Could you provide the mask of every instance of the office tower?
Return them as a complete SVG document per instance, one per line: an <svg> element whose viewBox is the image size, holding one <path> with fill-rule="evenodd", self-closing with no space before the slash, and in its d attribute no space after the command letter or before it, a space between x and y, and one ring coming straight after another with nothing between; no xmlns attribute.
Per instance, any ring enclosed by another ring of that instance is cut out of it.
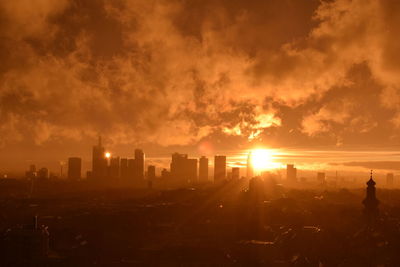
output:
<svg viewBox="0 0 400 267"><path fill-rule="evenodd" d="M36 178L37 174L36 170L36 166L34 165L30 165L29 170L25 172L25 176L26 178L31 180L32 179Z"/></svg>
<svg viewBox="0 0 400 267"><path fill-rule="evenodd" d="M126 158L121 158L120 161L120 176L121 180L125 180L124 181L128 180L129 175L128 174L128 159Z"/></svg>
<svg viewBox="0 0 400 267"><path fill-rule="evenodd" d="M49 172L47 168L42 168L38 170L37 175L38 178L43 180L44 179L48 179L49 177Z"/></svg>
<svg viewBox="0 0 400 267"><path fill-rule="evenodd" d="M197 159L187 159L187 177L190 183L195 183L197 182L198 174L198 163Z"/></svg>
<svg viewBox="0 0 400 267"><path fill-rule="evenodd" d="M218 155L214 157L214 182L218 182L223 181L226 177L226 156L218 156Z"/></svg>
<svg viewBox="0 0 400 267"><path fill-rule="evenodd" d="M204 156L202 156L199 160L199 182L204 182L208 181L208 158L207 158Z"/></svg>
<svg viewBox="0 0 400 267"><path fill-rule="evenodd" d="M135 181L135 172L136 166L135 166L136 164L135 159L128 159L127 162L127 180L133 182Z"/></svg>
<svg viewBox="0 0 400 267"><path fill-rule="evenodd" d="M238 167L233 167L232 170L232 179L234 180L238 180L240 177L240 168Z"/></svg>
<svg viewBox="0 0 400 267"><path fill-rule="evenodd" d="M317 175L317 181L322 184L325 183L326 179L325 181L325 173L321 172L318 172Z"/></svg>
<svg viewBox="0 0 400 267"><path fill-rule="evenodd" d="M287 167L287 175L286 175L288 183L289 182L296 183L297 181L297 170L294 166L293 164L288 164Z"/></svg>
<svg viewBox="0 0 400 267"><path fill-rule="evenodd" d="M82 163L81 158L75 157L70 157L68 160L68 179L75 180L80 179L81 177L81 169Z"/></svg>
<svg viewBox="0 0 400 267"><path fill-rule="evenodd" d="M388 173L386 178L387 186L393 186L394 182L394 174L392 173Z"/></svg>
<svg viewBox="0 0 400 267"><path fill-rule="evenodd" d="M161 177L162 179L166 179L170 177L170 172L166 169L164 168L161 172Z"/></svg>
<svg viewBox="0 0 400 267"><path fill-rule="evenodd" d="M101 142L101 137L99 137L99 141L98 145L93 147L92 160L92 177L95 178L105 178L107 169L107 160L105 156L105 150Z"/></svg>
<svg viewBox="0 0 400 267"><path fill-rule="evenodd" d="M113 157L110 159L109 172L109 177L114 180L117 180L120 176L120 158L118 157Z"/></svg>
<svg viewBox="0 0 400 267"><path fill-rule="evenodd" d="M376 184L372 177L372 170L370 178L366 184L367 184L366 194L366 198L362 202L365 207L365 211L364 209L365 214L369 220L375 219L377 214L378 214L378 209L379 201L376 197L376 190L375 186Z"/></svg>
<svg viewBox="0 0 400 267"><path fill-rule="evenodd" d="M185 176L187 174L185 170L186 168L186 162L188 158L188 155L186 154L173 153L172 156L171 164L170 165L170 169L172 178L179 180L186 180L189 178Z"/></svg>
<svg viewBox="0 0 400 267"><path fill-rule="evenodd" d="M156 177L156 167L153 165L149 165L147 171L147 179L151 181L153 181Z"/></svg>
<svg viewBox="0 0 400 267"><path fill-rule="evenodd" d="M140 149L135 149L135 179L139 180L143 180L144 178L144 172L145 156L142 150Z"/></svg>
<svg viewBox="0 0 400 267"><path fill-rule="evenodd" d="M253 172L254 174L252 163L252 155L251 150L248 154L247 161L247 167L246 172L247 170L246 177L249 179L253 177Z"/></svg>

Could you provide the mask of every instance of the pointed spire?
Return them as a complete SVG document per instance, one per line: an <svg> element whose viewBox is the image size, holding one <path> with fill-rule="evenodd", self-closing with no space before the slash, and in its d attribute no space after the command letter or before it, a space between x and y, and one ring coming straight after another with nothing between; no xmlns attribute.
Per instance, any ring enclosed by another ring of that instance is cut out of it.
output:
<svg viewBox="0 0 400 267"><path fill-rule="evenodd" d="M368 182L366 184L370 186L374 186L376 184L374 180L373 181L372 173L373 175L373 170L371 170L370 173L370 178Z"/></svg>

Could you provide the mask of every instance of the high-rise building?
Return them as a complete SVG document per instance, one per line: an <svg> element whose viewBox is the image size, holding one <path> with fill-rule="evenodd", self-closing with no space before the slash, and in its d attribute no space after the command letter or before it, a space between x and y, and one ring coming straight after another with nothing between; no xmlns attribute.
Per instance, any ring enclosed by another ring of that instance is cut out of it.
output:
<svg viewBox="0 0 400 267"><path fill-rule="evenodd" d="M81 178L81 170L82 162L81 158L75 157L70 157L68 160L68 179L77 180Z"/></svg>
<svg viewBox="0 0 400 267"><path fill-rule="evenodd" d="M147 178L149 181L153 181L156 177L156 167L153 165L149 165L147 171Z"/></svg>
<svg viewBox="0 0 400 267"><path fill-rule="evenodd" d="M172 161L171 159L170 167L171 177L174 179L183 181L188 179L188 177L186 177L187 173L185 170L186 168L186 162L188 158L188 155L186 154L174 153L172 155Z"/></svg>
<svg viewBox="0 0 400 267"><path fill-rule="evenodd" d="M214 182L218 182L223 181L226 177L226 156L220 156L216 155L214 158Z"/></svg>
<svg viewBox="0 0 400 267"><path fill-rule="evenodd" d="M254 173L252 164L251 160L252 162L252 155L251 150L248 154L247 159L247 167L246 172L247 170L246 177L249 179L253 177Z"/></svg>
<svg viewBox="0 0 400 267"><path fill-rule="evenodd" d="M134 182L135 180L135 172L136 164L135 159L128 159L127 162L127 180L131 182Z"/></svg>
<svg viewBox="0 0 400 267"><path fill-rule="evenodd" d="M120 176L120 158L118 157L112 157L110 160L109 173L109 177L113 180L115 180L119 178Z"/></svg>
<svg viewBox="0 0 400 267"><path fill-rule="evenodd" d="M289 182L296 183L297 181L297 170L294 166L293 164L287 164L287 170L286 168L287 173L286 178L287 176L287 181Z"/></svg>
<svg viewBox="0 0 400 267"><path fill-rule="evenodd" d="M120 176L121 180L126 181L127 181L129 176L128 173L129 175L128 168L128 159L126 158L121 158L120 161Z"/></svg>
<svg viewBox="0 0 400 267"><path fill-rule="evenodd" d="M95 178L105 178L105 177L107 173L107 160L105 156L105 150L101 142L101 137L99 137L99 141L98 145L93 147L92 160L92 177Z"/></svg>
<svg viewBox="0 0 400 267"><path fill-rule="evenodd" d="M393 186L394 182L394 174L392 173L388 173L386 178L387 186Z"/></svg>
<svg viewBox="0 0 400 267"><path fill-rule="evenodd" d="M317 181L322 184L324 184L326 182L325 173L323 172L318 172L317 175Z"/></svg>
<svg viewBox="0 0 400 267"><path fill-rule="evenodd" d="M170 172L166 169L164 168L161 172L161 178L164 179L168 179L170 176Z"/></svg>
<svg viewBox="0 0 400 267"><path fill-rule="evenodd" d="M37 173L37 177L42 180L44 179L48 179L49 177L49 172L47 168L43 168L39 169Z"/></svg>
<svg viewBox="0 0 400 267"><path fill-rule="evenodd" d="M135 179L139 180L143 180L144 179L144 175L145 157L144 152L140 149L135 149Z"/></svg>
<svg viewBox="0 0 400 267"><path fill-rule="evenodd" d="M233 167L232 170L232 179L234 180L238 180L240 177L240 168L238 167Z"/></svg>
<svg viewBox="0 0 400 267"><path fill-rule="evenodd" d="M204 156L202 156L199 161L199 180L200 182L204 182L208 181L208 158L207 158Z"/></svg>
<svg viewBox="0 0 400 267"><path fill-rule="evenodd" d="M187 159L187 175L189 182L194 183L198 182L197 181L198 175L198 160L196 159Z"/></svg>

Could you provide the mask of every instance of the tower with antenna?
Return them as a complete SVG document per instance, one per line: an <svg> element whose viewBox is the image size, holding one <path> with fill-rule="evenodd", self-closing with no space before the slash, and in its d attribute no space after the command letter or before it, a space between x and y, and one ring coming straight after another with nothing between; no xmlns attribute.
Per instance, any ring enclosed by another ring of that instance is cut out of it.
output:
<svg viewBox="0 0 400 267"><path fill-rule="evenodd" d="M367 182L366 194L366 198L362 202L365 208L364 207L364 212L368 220L370 221L376 218L379 212L378 208L379 202L379 201L376 197L376 190L375 186L376 184L374 180L373 181L372 169L370 173L370 178Z"/></svg>

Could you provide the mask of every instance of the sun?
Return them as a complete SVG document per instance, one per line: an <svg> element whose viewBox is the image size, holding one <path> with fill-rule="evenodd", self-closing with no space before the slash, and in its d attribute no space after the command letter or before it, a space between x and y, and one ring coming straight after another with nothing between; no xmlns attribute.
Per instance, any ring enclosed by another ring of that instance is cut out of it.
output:
<svg viewBox="0 0 400 267"><path fill-rule="evenodd" d="M274 168L273 155L272 151L271 151L267 149L255 149L251 150L251 157L250 155L251 164L254 170L259 172Z"/></svg>
<svg viewBox="0 0 400 267"><path fill-rule="evenodd" d="M106 152L105 155L106 158L110 158L111 157L111 153L110 152Z"/></svg>

